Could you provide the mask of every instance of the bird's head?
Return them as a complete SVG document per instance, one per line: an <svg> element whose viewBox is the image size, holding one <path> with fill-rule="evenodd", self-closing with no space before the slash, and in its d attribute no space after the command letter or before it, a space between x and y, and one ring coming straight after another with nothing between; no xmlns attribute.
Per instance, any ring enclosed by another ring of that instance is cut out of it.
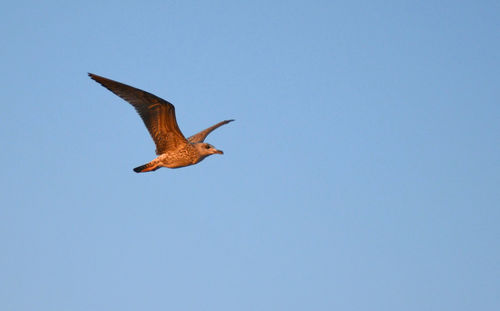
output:
<svg viewBox="0 0 500 311"><path fill-rule="evenodd" d="M197 143L194 145L201 155L206 156L208 156L214 154L223 154L223 151L216 149L213 145L206 143Z"/></svg>

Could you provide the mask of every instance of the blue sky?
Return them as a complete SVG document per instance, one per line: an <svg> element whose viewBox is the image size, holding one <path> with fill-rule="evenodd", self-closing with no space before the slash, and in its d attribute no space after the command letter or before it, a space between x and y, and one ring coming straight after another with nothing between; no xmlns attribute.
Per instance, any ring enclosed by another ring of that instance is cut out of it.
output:
<svg viewBox="0 0 500 311"><path fill-rule="evenodd" d="M496 310L500 308L499 192L500 4L494 1L88 1L84 3L52 1L19 1L5 4L0 13L2 76L0 129L2 173L0 177L0 310ZM131 169L154 158L154 144L132 107L87 77L88 71L144 89L174 103L178 122L186 137L223 119L237 119L212 133L206 140L226 153L222 156L212 156L196 166L136 175Z"/></svg>

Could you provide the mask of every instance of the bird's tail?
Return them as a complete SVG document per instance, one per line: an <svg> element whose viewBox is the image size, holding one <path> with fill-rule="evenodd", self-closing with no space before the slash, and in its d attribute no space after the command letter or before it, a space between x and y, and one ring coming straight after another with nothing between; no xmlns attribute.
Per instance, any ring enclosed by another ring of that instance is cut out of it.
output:
<svg viewBox="0 0 500 311"><path fill-rule="evenodd" d="M160 168L160 166L151 162L144 165L134 168L134 172L139 173L145 172L154 171Z"/></svg>

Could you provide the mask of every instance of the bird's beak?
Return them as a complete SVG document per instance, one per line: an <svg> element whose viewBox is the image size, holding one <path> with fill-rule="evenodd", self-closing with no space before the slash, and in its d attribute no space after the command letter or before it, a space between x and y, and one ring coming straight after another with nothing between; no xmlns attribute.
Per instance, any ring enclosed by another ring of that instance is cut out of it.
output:
<svg viewBox="0 0 500 311"><path fill-rule="evenodd" d="M215 153L220 154L224 154L222 150L216 150Z"/></svg>

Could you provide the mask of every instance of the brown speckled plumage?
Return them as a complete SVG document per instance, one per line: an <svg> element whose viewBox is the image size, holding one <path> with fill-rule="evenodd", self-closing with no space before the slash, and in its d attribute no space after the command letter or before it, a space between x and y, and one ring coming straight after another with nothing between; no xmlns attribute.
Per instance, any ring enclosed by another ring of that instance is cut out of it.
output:
<svg viewBox="0 0 500 311"><path fill-rule="evenodd" d="M134 169L135 173L153 171L161 167L176 168L192 165L199 162L209 155L217 153L222 155L223 152L204 142L207 135L217 128L234 120L226 120L218 123L186 139L180 130L177 123L175 115L175 107L170 103L152 94L125 84L121 83L94 74L88 73L91 78L112 92L130 103L136 110L141 117L150 134L156 145L156 153L158 157L146 164L138 167Z"/></svg>

